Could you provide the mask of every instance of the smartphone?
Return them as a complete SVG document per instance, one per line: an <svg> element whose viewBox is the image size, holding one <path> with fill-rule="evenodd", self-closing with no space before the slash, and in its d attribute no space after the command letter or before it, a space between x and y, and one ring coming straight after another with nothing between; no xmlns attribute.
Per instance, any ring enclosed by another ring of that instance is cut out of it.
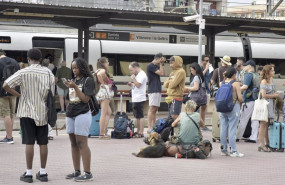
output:
<svg viewBox="0 0 285 185"><path fill-rule="evenodd" d="M65 82L68 80L65 78L61 78L62 81Z"/></svg>

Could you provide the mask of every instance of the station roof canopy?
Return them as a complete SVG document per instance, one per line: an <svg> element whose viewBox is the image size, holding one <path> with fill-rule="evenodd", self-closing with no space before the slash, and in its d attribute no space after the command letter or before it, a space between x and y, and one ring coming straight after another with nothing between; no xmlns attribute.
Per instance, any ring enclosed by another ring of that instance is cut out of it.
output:
<svg viewBox="0 0 285 185"><path fill-rule="evenodd" d="M11 19L27 19L50 20L60 24L76 28L89 27L99 24L109 24L121 26L132 26L136 27L155 26L162 26L171 27L192 32L198 32L198 27L195 22L185 23L182 18L189 15L182 13L154 12L148 11L138 11L103 8L96 8L51 5L26 3L8 2L0 1L0 19L9 21ZM215 34L225 31L232 31L240 33L264 32L277 33L275 34L285 35L285 21L270 19L260 19L236 17L218 16L205 16L202 17L206 20L206 27L204 31L204 34L210 33Z"/></svg>

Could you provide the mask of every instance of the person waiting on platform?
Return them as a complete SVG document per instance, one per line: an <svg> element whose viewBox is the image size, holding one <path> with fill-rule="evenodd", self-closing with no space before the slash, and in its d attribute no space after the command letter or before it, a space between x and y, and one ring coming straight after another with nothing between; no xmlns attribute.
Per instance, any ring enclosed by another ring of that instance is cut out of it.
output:
<svg viewBox="0 0 285 185"><path fill-rule="evenodd" d="M100 88L96 96L97 99L100 104L101 110L101 114L99 123L100 125L100 134L99 139L108 140L110 139L110 136L106 134L107 130L107 127L109 123L110 117L112 113L110 106L110 102L111 96L110 87L109 83L110 79L108 72L109 63L108 58L104 57L102 57L98 59L97 64L97 69L96 73L97 75L97 79L100 84Z"/></svg>
<svg viewBox="0 0 285 185"><path fill-rule="evenodd" d="M165 100L168 105L169 109L169 113L172 117L174 121L178 116L180 114L183 101L183 97L185 86L186 75L185 71L182 66L183 66L183 59L179 56L173 56L167 61L169 61L172 71L169 76L167 80L165 81L163 86L168 89L167 90L167 95L168 95L165 99Z"/></svg>
<svg viewBox="0 0 285 185"><path fill-rule="evenodd" d="M131 76L132 82L128 82L128 85L132 88L132 92L133 112L134 116L137 120L137 131L138 132L134 133L134 137L139 138L145 137L144 136L144 126L145 122L144 115L143 109L144 111L144 104L146 100L146 89L147 77L144 71L140 68L139 63L135 62L133 62L129 65L129 69L132 75Z"/></svg>
<svg viewBox="0 0 285 185"><path fill-rule="evenodd" d="M94 80L88 68L87 63L84 59L80 58L76 58L72 63L72 70L74 74L75 78L64 83L69 89L70 104L67 108L66 117L66 131L69 136L70 141L71 145L72 157L74 172L66 175L66 179L73 179L80 182L84 181L88 181L93 179L90 169L91 157L91 153L90 149L88 145L88 140L89 130L91 125L92 119L90 108L88 102L94 94L94 89L95 87ZM83 169L84 167L84 173L81 177L80 165L80 161L82 155Z"/></svg>
<svg viewBox="0 0 285 185"><path fill-rule="evenodd" d="M220 135L221 147L220 145L221 151L221 155L224 156L238 157L242 157L245 155L237 152L236 143L236 132L239 121L240 115L240 104L242 101L242 97L241 92L240 83L236 81L236 76L237 70L233 67L231 67L227 69L227 70L224 74L224 81L220 83L220 87L223 84L231 84L232 86L232 94L234 106L231 112L220 113L221 130ZM230 154L228 151L228 144L230 147Z"/></svg>
<svg viewBox="0 0 285 185"><path fill-rule="evenodd" d="M200 141L201 137L199 128L200 126L200 114L196 112L195 111L197 107L197 105L194 101L190 100L189 99L186 103L185 108L185 112L181 112L178 118L173 122L171 126L174 127L180 127L178 136L177 141L174 143L172 139L170 142L166 142L166 148L167 152L169 151L170 153L165 153L169 156L173 156L174 152L181 155L181 157L192 158L196 158L205 159L206 155L200 150L198 144ZM171 146L173 149L168 150ZM174 144L177 146L173 147Z"/></svg>

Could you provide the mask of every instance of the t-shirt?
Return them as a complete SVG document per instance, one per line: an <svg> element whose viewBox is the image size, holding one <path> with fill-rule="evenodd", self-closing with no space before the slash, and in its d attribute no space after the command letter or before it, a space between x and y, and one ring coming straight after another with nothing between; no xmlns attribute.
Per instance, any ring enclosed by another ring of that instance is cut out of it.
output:
<svg viewBox="0 0 285 185"><path fill-rule="evenodd" d="M160 76L155 73L156 71L160 69L160 66L156 65L151 62L147 66L147 75L149 82L148 89L148 93L161 93L161 83Z"/></svg>
<svg viewBox="0 0 285 185"><path fill-rule="evenodd" d="M135 78L137 82L141 84L141 86L139 88L134 85L132 87L132 102L141 102L146 101L146 86L147 78L146 74L142 69L136 76Z"/></svg>
<svg viewBox="0 0 285 185"><path fill-rule="evenodd" d="M243 83L243 85L247 85L248 87L248 89L244 91L243 92L243 102L247 103L246 102L254 101L253 97L252 96L251 94L247 99L246 97L246 93L247 93L253 90L253 74L251 73L245 73Z"/></svg>
<svg viewBox="0 0 285 185"><path fill-rule="evenodd" d="M223 74L228 68L228 66L222 66L219 68L215 69L214 73L213 74L212 79L217 85L218 83L218 87L220 82L219 80L219 77L218 72L219 70L220 76L220 80L223 81L224 80L223 75Z"/></svg>
<svg viewBox="0 0 285 185"><path fill-rule="evenodd" d="M200 87L203 87L204 87L203 83L202 86L201 85L202 79L198 76L196 75L193 79L190 84L190 87L194 87L194 82L198 82Z"/></svg>
<svg viewBox="0 0 285 185"><path fill-rule="evenodd" d="M198 129L190 118L187 116L187 113L183 112L181 113L180 114L180 131L178 137L181 143L182 142L184 144L189 144L193 145L197 144L200 140L199 133ZM200 114L196 112L195 112L191 114L188 114L196 123L198 126L199 128L200 124Z"/></svg>
<svg viewBox="0 0 285 185"><path fill-rule="evenodd" d="M88 103L83 103L79 98L76 93L74 88L69 88L69 96L70 102L68 108L67 106L67 111L66 116L69 117L75 117L78 115L87 113L90 109ZM87 95L91 96L94 95L95 84L94 83L94 79L90 77L84 77L78 80L76 78L72 80L75 82L75 83L84 94Z"/></svg>
<svg viewBox="0 0 285 185"><path fill-rule="evenodd" d="M15 71L15 72L19 70L20 70L19 64L18 63L15 59L8 57L4 57L0 58L0 79L4 78L3 77L3 71L6 64L7 66L8 61L10 63L11 61L11 63L15 68L14 67ZM2 85L4 84L0 83L0 91L2 91ZM19 89L19 87L16 87L15 90L19 92L20 92ZM4 90L3 88L3 92L7 92ZM1 79L0 81L3 82ZM8 95L10 95L9 92Z"/></svg>
<svg viewBox="0 0 285 185"><path fill-rule="evenodd" d="M68 87L63 83L62 78L66 78L67 80L71 79L71 73L72 73L71 69L70 69L67 67L64 66L62 67L61 68L57 70L56 75L56 76L58 79L58 83L56 85L62 89L68 89Z"/></svg>

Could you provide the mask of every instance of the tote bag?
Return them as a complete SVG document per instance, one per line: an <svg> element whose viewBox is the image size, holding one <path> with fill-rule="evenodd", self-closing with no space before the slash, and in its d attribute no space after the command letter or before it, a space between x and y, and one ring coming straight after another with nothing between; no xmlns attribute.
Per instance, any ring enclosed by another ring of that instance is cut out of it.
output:
<svg viewBox="0 0 285 185"><path fill-rule="evenodd" d="M264 121L268 122L268 106L269 102L265 99L264 98L260 99L260 92L257 100L255 100L254 109L252 115L251 120Z"/></svg>

